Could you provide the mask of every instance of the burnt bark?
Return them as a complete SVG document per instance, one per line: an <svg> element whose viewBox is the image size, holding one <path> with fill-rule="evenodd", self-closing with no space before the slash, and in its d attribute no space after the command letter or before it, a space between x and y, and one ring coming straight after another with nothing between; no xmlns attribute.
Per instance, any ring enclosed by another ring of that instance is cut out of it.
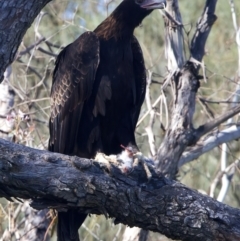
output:
<svg viewBox="0 0 240 241"><path fill-rule="evenodd" d="M52 0L40 0L36 1L32 0L1 0L0 3L0 84L2 81L4 72L8 65L13 62L19 46L25 33L41 10L47 3Z"/></svg>
<svg viewBox="0 0 240 241"><path fill-rule="evenodd" d="M107 217L115 217L115 224L120 222L131 226L135 226L164 234L172 239L191 240L240 240L240 211L190 189L179 183L158 175L152 170L153 177L148 181L141 166L137 168L128 176L124 174L114 165L108 165L91 160L38 150L9 142L4 140L0 140L0 196L10 199L13 197L26 199L31 197L32 201L31 206L37 209L52 208L59 210L76 207L76 211L98 214L103 214Z"/></svg>

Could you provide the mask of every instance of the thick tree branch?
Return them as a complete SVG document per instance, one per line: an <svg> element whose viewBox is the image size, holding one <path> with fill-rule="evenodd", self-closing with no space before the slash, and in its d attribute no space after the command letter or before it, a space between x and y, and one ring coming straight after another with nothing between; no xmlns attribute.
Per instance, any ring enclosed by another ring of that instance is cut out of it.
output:
<svg viewBox="0 0 240 241"><path fill-rule="evenodd" d="M14 59L19 46L25 33L41 10L47 3L52 0L40 0L36 1L32 0L10 0L6 1L0 1L0 83L3 79L4 72L8 65L12 63Z"/></svg>
<svg viewBox="0 0 240 241"><path fill-rule="evenodd" d="M195 70L193 64L189 62L183 67L177 76L175 76L175 98L174 105L172 111L171 123L167 131L163 141L158 151L158 155L156 165L157 171L170 178L174 178L178 170L178 161L183 152L189 144L193 142L193 134L192 121L193 115L195 111L195 105L196 93L198 89L199 85L199 81L196 75Z"/></svg>
<svg viewBox="0 0 240 241"><path fill-rule="evenodd" d="M120 222L132 226L136 226L165 234L167 236L174 239L189 240L232 240L240 240L240 211L218 202L207 196L201 194L186 187L179 183L160 177L153 173L152 179L148 183L140 167L132 172L129 176L122 174L117 167L109 166L92 160L82 159L74 156L70 157L55 153L33 149L23 146L14 144L0 139L0 196L9 198L13 197L24 198L33 198L32 206L38 209L46 208L55 208L59 210L75 206L76 210L98 214L103 214L109 217L114 217L116 223Z"/></svg>

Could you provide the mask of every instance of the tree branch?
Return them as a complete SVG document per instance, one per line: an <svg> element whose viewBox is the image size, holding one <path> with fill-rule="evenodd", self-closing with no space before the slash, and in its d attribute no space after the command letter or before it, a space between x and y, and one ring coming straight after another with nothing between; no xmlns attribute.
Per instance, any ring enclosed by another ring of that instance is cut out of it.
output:
<svg viewBox="0 0 240 241"><path fill-rule="evenodd" d="M240 138L240 126L235 126L235 125L222 131L216 132L206 138L205 140L198 143L193 147L190 147L190 149L184 152L179 161L178 166L183 166L183 165L196 159L205 153L220 145Z"/></svg>
<svg viewBox="0 0 240 241"><path fill-rule="evenodd" d="M195 138L194 142L197 142L201 137L207 133L208 133L221 124L227 120L240 112L240 105L233 108L224 114L213 120L202 125L198 128L196 129Z"/></svg>
<svg viewBox="0 0 240 241"><path fill-rule="evenodd" d="M186 147L194 143L194 132L192 120L193 120L193 115L195 111L195 104L196 94L199 87L199 82L198 71L201 64L200 62L204 55L204 50L206 41L212 26L216 19L214 13L217 0L206 0L205 8L199 21L198 20L197 28L192 40L191 47L191 58L174 77L175 91L175 98L172 110L171 122L163 141L158 151L156 166L158 172L170 178L174 178L178 170L178 162L183 152L185 151Z"/></svg>
<svg viewBox="0 0 240 241"><path fill-rule="evenodd" d="M164 10L165 15L164 19L165 27L165 54L166 58L168 61L168 70L171 71L175 71L179 68L182 68L185 63L186 60L184 51L184 44L183 27L181 15L179 10L178 1L179 0L166 0L167 4L165 9Z"/></svg>
<svg viewBox="0 0 240 241"><path fill-rule="evenodd" d="M215 14L214 15L216 4L217 4L217 0L206 0L206 2L204 10L201 16L198 21L197 25L196 30L192 39L190 49L191 54L191 58L192 58L200 62L201 62L203 57L205 53L205 45L212 26L216 20L217 18Z"/></svg>
<svg viewBox="0 0 240 241"><path fill-rule="evenodd" d="M128 177L121 173L118 168L112 165L110 166L91 160L42 151L19 145L13 144L4 140L0 140L0 196L10 199L11 197L26 198L32 198L32 206L37 209L50 208L54 208L61 210L74 207L79 211L98 214L103 214L108 217L115 217L115 224L120 222L132 226L136 226L153 231L162 233L171 238L185 240L240 240L240 211L225 205L186 187L179 183L157 176L154 172L152 179L148 182L141 167L136 168Z"/></svg>
<svg viewBox="0 0 240 241"><path fill-rule="evenodd" d="M178 161L186 147L192 143L194 135L193 134L192 121L193 115L195 111L195 105L196 93L199 87L199 81L197 77L195 69L192 63L188 62L181 70L177 76L175 76L175 88L176 96L174 101L172 113L171 122L159 149L156 164L157 171L162 174L173 179L178 171Z"/></svg>
<svg viewBox="0 0 240 241"><path fill-rule="evenodd" d="M8 65L12 63L14 59L19 46L25 33L41 10L47 3L52 0L41 0L37 1L31 0L9 0L7 1L0 1L0 84L2 81L4 72Z"/></svg>

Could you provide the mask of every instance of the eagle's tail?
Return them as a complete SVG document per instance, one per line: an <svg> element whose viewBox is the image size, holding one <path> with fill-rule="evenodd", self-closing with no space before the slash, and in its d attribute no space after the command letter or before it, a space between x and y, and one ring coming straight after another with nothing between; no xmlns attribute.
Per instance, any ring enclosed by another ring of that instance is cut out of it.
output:
<svg viewBox="0 0 240 241"><path fill-rule="evenodd" d="M76 209L70 209L66 211L68 212L58 212L58 216L57 233L58 238L57 241L80 241L78 233L78 230L86 218L87 216L86 214L80 213L77 212Z"/></svg>

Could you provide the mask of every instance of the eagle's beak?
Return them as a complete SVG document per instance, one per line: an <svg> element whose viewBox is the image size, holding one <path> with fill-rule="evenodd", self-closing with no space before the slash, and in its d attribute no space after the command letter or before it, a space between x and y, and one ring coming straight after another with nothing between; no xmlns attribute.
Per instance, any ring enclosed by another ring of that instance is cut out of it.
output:
<svg viewBox="0 0 240 241"><path fill-rule="evenodd" d="M141 1L142 0L138 1L140 6L141 7L149 10L152 9L161 9L165 8L166 4L166 0L143 0Z"/></svg>

